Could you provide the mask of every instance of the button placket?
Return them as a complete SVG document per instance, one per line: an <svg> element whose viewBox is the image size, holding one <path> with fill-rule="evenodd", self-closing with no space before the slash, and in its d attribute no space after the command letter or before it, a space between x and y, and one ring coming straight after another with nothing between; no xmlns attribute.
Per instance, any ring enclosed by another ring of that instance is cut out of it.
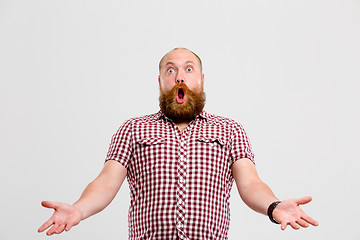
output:
<svg viewBox="0 0 360 240"><path fill-rule="evenodd" d="M187 151L187 139L188 141L187 128L180 137L179 150L178 162L177 167L178 178L177 189L177 225L176 225L179 230L183 231L185 219L186 207L186 187L187 165L187 161L186 157Z"/></svg>

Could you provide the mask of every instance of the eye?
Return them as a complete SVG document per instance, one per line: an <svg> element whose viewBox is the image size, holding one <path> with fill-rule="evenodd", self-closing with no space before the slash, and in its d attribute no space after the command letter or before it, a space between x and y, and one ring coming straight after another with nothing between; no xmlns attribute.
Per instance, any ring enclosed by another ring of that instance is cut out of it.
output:
<svg viewBox="0 0 360 240"><path fill-rule="evenodd" d="M167 72L170 73L174 73L174 69L170 68L170 70L169 68Z"/></svg>
<svg viewBox="0 0 360 240"><path fill-rule="evenodd" d="M193 71L192 67L189 67L185 70L188 72L192 72Z"/></svg>

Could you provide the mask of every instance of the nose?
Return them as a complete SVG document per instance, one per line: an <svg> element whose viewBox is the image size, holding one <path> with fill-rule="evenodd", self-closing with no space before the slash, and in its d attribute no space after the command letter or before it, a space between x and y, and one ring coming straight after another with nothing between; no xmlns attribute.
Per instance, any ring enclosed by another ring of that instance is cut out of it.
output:
<svg viewBox="0 0 360 240"><path fill-rule="evenodd" d="M184 75L179 71L176 76L176 82L177 84L182 83L186 82L185 81Z"/></svg>

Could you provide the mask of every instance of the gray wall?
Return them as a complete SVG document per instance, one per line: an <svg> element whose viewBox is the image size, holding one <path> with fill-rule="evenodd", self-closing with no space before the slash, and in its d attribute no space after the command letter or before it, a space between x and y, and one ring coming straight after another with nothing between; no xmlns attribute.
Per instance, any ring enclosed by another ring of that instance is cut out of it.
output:
<svg viewBox="0 0 360 240"><path fill-rule="evenodd" d="M122 122L131 117L152 113L158 110L157 64L163 54L177 46L190 48L203 58L206 79L207 111L232 118L243 124L252 142L260 176L281 199L313 195L314 201L302 208L319 222L321 226L295 231L290 228L283 232L266 218L247 208L241 200L234 185L231 203L232 214L229 238L258 240L269 239L359 239L360 233L358 226L359 206L359 129L360 1L315 0L311 1L241 1L237 0L215 1L150 1L76 0L50 1L0 0L0 177L1 197L0 240L44 239L46 235L37 233L38 227L51 216L52 211L39 206L42 199L72 203L77 200L84 188L100 172L112 135ZM128 186L126 182L111 205L101 213L84 221L70 231L51 239L127 239Z"/></svg>

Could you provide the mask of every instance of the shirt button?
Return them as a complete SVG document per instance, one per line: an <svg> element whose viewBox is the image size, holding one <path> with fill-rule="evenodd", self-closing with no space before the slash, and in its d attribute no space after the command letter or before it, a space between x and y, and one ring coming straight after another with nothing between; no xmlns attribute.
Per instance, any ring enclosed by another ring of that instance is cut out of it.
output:
<svg viewBox="0 0 360 240"><path fill-rule="evenodd" d="M179 228L179 229L183 228L183 224L179 223L177 224L177 228Z"/></svg>
<svg viewBox="0 0 360 240"><path fill-rule="evenodd" d="M178 202L180 204L180 206L183 202L180 198Z"/></svg>
<svg viewBox="0 0 360 240"><path fill-rule="evenodd" d="M181 183L185 183L185 179L182 177L181 176L179 180L180 182Z"/></svg>
<svg viewBox="0 0 360 240"><path fill-rule="evenodd" d="M180 161L185 161L186 160L184 156L180 156Z"/></svg>

